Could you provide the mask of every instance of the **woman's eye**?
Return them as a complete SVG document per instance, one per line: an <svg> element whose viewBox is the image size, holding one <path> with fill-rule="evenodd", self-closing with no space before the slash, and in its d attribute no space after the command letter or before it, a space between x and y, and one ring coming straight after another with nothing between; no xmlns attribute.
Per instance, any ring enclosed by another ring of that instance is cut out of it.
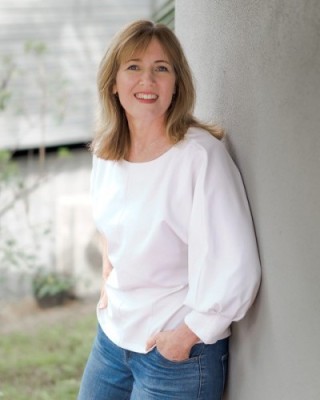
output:
<svg viewBox="0 0 320 400"><path fill-rule="evenodd" d="M130 70L134 70L134 71L139 69L140 68L136 65L131 65L126 69Z"/></svg>
<svg viewBox="0 0 320 400"><path fill-rule="evenodd" d="M158 71L163 72L168 72L168 68L165 66L159 66L155 69Z"/></svg>

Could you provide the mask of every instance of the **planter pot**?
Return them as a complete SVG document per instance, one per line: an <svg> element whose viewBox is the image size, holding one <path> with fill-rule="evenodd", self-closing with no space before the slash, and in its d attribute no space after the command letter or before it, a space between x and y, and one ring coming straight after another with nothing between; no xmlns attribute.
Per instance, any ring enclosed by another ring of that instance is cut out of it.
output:
<svg viewBox="0 0 320 400"><path fill-rule="evenodd" d="M49 308L58 306L62 306L67 298L68 298L68 293L66 292L61 292L54 295L46 295L40 298L36 296L36 301L40 308Z"/></svg>

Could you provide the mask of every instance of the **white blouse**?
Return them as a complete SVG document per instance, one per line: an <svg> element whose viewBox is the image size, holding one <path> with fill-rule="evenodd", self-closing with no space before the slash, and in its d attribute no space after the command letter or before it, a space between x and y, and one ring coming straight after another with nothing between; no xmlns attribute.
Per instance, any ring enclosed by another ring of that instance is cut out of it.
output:
<svg viewBox="0 0 320 400"><path fill-rule="evenodd" d="M124 161L105 161L94 156L91 182L92 200L94 219L98 229L106 237L108 244L108 255L113 268L105 287L108 297L108 308L97 310L99 323L110 339L120 347L145 354L146 339L160 331L174 329L184 322L205 344L213 343L230 335L230 323L242 319L255 297L260 283L260 267L255 236L249 207L240 174L226 150L224 144L201 129L190 127L184 139L158 158L149 162L135 163Z"/></svg>

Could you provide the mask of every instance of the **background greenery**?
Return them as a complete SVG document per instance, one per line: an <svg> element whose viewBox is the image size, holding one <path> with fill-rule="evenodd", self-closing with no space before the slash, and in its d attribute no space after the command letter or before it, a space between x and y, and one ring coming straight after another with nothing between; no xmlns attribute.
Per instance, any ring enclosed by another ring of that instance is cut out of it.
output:
<svg viewBox="0 0 320 400"><path fill-rule="evenodd" d="M0 350L0 398L4 400L74 400L78 392L82 372L89 354L96 329L96 315L92 312L90 315L64 322L59 322L49 327L45 327L32 333L18 333L2 335Z"/></svg>

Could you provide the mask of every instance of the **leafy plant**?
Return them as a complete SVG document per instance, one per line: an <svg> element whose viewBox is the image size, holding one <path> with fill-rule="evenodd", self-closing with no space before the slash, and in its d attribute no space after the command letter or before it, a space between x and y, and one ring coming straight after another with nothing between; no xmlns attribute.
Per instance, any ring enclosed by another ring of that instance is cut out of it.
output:
<svg viewBox="0 0 320 400"><path fill-rule="evenodd" d="M47 296L55 296L59 294L71 295L72 290L74 283L72 278L68 275L56 272L46 272L42 271L37 273L34 277L32 281L32 289L34 294L36 298L43 298Z"/></svg>
<svg viewBox="0 0 320 400"><path fill-rule="evenodd" d="M15 291L14 287L20 287L21 286L25 289L19 291L19 295L24 291L29 292L32 284L31 278L40 267L44 267L44 261L41 257L41 250L44 238L52 234L52 220L37 222L30 218L31 195L44 183L49 181L54 175L48 173L42 176L37 176L30 179L26 179L26 172L21 169L9 150L0 150L0 291L0 296L14 295ZM68 148L61 147L57 151L57 156L61 161L59 167L63 170L65 160L68 160L72 155ZM15 224L8 223L12 217L17 215ZM49 291L53 291L57 290L57 281L56 284L50 287ZM6 284L11 282L14 273L16 285ZM66 286L66 280L64 279L63 285Z"/></svg>

